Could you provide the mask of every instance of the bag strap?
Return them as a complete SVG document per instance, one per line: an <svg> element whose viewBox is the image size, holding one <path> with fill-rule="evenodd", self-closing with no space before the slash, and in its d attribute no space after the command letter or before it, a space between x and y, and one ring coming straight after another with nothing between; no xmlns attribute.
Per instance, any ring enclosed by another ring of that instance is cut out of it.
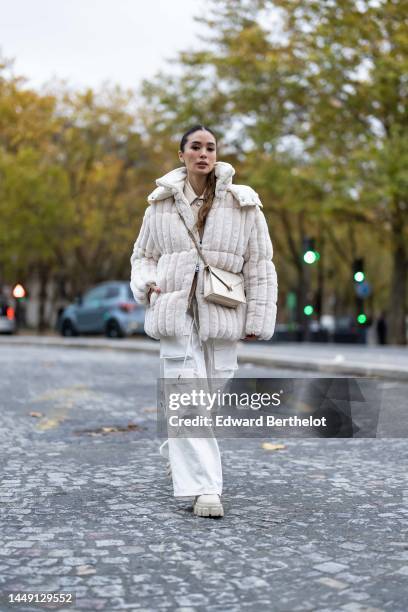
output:
<svg viewBox="0 0 408 612"><path fill-rule="evenodd" d="M215 277L230 291L232 291L232 286L228 284L218 275L212 270L209 265L206 261L203 254L201 249L194 235L188 227L186 223L184 218L177 208L177 211L179 215L186 228L189 235L193 241L198 253L202 260L206 268L208 268Z"/></svg>
<svg viewBox="0 0 408 612"><path fill-rule="evenodd" d="M186 223L184 218L177 208L177 211L180 217L186 228L189 235L193 241L194 244L197 250L199 255L204 263L207 268L209 266L208 265L204 257L201 249L194 235L188 227Z"/></svg>

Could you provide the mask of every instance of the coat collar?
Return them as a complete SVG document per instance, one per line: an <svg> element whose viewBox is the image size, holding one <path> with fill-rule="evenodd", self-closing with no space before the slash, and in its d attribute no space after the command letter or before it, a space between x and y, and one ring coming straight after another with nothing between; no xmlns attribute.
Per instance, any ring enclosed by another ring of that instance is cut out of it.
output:
<svg viewBox="0 0 408 612"><path fill-rule="evenodd" d="M156 186L161 187L171 195L182 192L187 174L185 166L182 166L171 171L156 180ZM232 165L226 162L216 162L214 166L216 178L216 196L220 195L220 192L225 191L232 182L232 177L235 173L235 170Z"/></svg>
<svg viewBox="0 0 408 612"><path fill-rule="evenodd" d="M170 196L174 196L176 207L178 211L184 218L189 228L192 229L195 223L194 215L191 209L190 204L184 193L184 187L187 174L186 168L183 166L173 170L156 180L157 187L147 198L149 203L151 204L164 200ZM235 170L232 165L226 162L216 162L215 167L216 182L215 197L222 197L226 191L230 191L234 197L241 206L251 206L256 205L262 208L262 204L257 193L250 186L232 184L232 178L235 174Z"/></svg>
<svg viewBox="0 0 408 612"><path fill-rule="evenodd" d="M148 197L149 204L166 198L170 196L174 196L176 207L178 211L183 217L189 229L193 230L195 223L194 213L191 209L189 201L184 193L185 180L187 176L187 169L183 166L173 170L156 180L157 187ZM232 183L232 176L236 173L232 165L226 162L216 162L215 167L216 184L215 193L215 197L220 197Z"/></svg>

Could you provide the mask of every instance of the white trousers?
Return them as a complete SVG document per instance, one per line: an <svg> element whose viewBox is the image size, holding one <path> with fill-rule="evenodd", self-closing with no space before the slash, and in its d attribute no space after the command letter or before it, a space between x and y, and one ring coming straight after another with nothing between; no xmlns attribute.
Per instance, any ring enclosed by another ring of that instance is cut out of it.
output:
<svg viewBox="0 0 408 612"><path fill-rule="evenodd" d="M237 368L237 341L212 339L202 343L197 332L199 328L197 304L193 299L192 315L188 314L184 336L172 337L160 337L160 378L177 379L180 374L186 378L196 378L207 381L207 388L211 391L222 390L219 379L226 379L224 385L232 378ZM203 438L170 437L160 446L160 454L170 461L171 467L174 493L174 497L185 497L206 494L222 494L222 470L219 446L214 435ZM170 416L169 405L165 405L166 414ZM219 383L213 386L214 381ZM164 402L169 401L164 397Z"/></svg>

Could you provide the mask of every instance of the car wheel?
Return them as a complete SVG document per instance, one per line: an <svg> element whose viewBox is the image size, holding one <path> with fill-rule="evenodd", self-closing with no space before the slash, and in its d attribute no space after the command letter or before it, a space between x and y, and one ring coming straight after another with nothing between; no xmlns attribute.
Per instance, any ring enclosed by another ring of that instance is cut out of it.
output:
<svg viewBox="0 0 408 612"><path fill-rule="evenodd" d="M64 337L73 337L78 335L78 334L73 325L71 321L67 319L63 322L62 326L62 330L61 332Z"/></svg>
<svg viewBox="0 0 408 612"><path fill-rule="evenodd" d="M124 333L121 327L117 321L113 319L107 322L105 330L105 335L110 338L120 338L124 337Z"/></svg>

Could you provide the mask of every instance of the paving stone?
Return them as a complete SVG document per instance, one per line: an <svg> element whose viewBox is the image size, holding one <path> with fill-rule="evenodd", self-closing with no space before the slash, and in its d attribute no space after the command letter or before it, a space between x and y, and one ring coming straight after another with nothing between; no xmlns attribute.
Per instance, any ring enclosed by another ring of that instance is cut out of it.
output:
<svg viewBox="0 0 408 612"><path fill-rule="evenodd" d="M323 584L331 588L338 589L340 590L346 588L348 585L345 583L335 579L327 577L322 577L324 578L320 578L316 581L322 584Z"/></svg>
<svg viewBox="0 0 408 612"><path fill-rule="evenodd" d="M328 561L329 562L322 563L314 566L315 568L316 569L322 572L333 573L337 573L348 568L344 565L339 563Z"/></svg>
<svg viewBox="0 0 408 612"><path fill-rule="evenodd" d="M120 546L125 544L126 543L122 540L100 540L95 542L98 547L104 547L104 546L108 547L113 546Z"/></svg>

